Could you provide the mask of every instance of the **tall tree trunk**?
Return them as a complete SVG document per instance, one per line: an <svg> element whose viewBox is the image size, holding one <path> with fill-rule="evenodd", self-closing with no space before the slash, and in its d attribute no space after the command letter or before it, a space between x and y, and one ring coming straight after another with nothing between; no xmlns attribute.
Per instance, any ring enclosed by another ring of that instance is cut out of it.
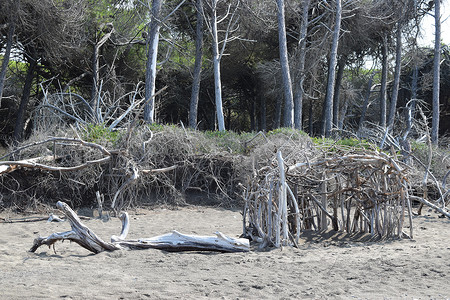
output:
<svg viewBox="0 0 450 300"><path fill-rule="evenodd" d="M389 111L389 115L387 125L392 132L394 123L396 111L397 102L399 90L399 86L401 73L401 66L402 44L402 38L401 34L402 28L402 21L399 21L397 25L396 42L396 56L395 63L394 82L392 94Z"/></svg>
<svg viewBox="0 0 450 300"><path fill-rule="evenodd" d="M297 88L294 97L294 125L296 129L302 129L302 116L304 93L304 86L303 86L305 79L305 69L306 47L306 42L309 13L310 0L304 0L302 4L302 19L299 39L300 49L299 61L297 70L299 75Z"/></svg>
<svg viewBox="0 0 450 300"><path fill-rule="evenodd" d="M4 81L6 77L6 73L9 62L11 50L13 42L13 38L15 30L15 22L11 22L9 25L9 28L8 32L6 45L5 52L3 56L2 64L0 74L0 103L1 105L1 100L3 95Z"/></svg>
<svg viewBox="0 0 450 300"><path fill-rule="evenodd" d="M435 42L434 51L433 74L433 81L432 120L431 140L433 144L438 144L439 126L440 109L439 107L440 101L439 97L440 91L440 69L441 37L441 21L440 4L440 0L434 1L435 5Z"/></svg>
<svg viewBox="0 0 450 300"><path fill-rule="evenodd" d="M144 120L148 123L154 123L155 119L154 113L155 109L155 100L153 97L155 93L157 59L159 39L160 23L160 14L163 0L153 0L151 10L152 14L152 18L149 27L149 32L146 43L147 43L148 53L146 66L145 81L145 95L146 103L144 107Z"/></svg>
<svg viewBox="0 0 450 300"><path fill-rule="evenodd" d="M197 12L196 38L195 44L196 49L194 69L193 80L190 103L189 122L189 127L196 128L197 122L197 117L199 96L200 88L201 76L203 44L203 0L197 0L196 6Z"/></svg>
<svg viewBox="0 0 450 300"><path fill-rule="evenodd" d="M14 143L16 144L22 141L23 137L24 126L25 120L25 116L31 92L32 85L36 67L37 65L37 60L36 53L33 53L33 56L29 60L29 64L25 81L22 95L21 100L17 114L16 122L15 124L13 136Z"/></svg>
<svg viewBox="0 0 450 300"><path fill-rule="evenodd" d="M339 123L339 119L340 97L340 87L342 82L346 61L347 60L346 56L342 56L339 58L338 67L337 65L338 70L337 71L336 80L334 88L333 103L333 126L339 128L338 123Z"/></svg>
<svg viewBox="0 0 450 300"><path fill-rule="evenodd" d="M290 75L290 71L288 59L287 43L286 34L285 19L285 15L284 0L277 0L278 14L277 12L278 20L278 30L279 44L280 58L282 77L282 82L283 86L285 103L284 108L284 120L283 127L292 127L293 123L293 98L292 85Z"/></svg>
<svg viewBox="0 0 450 300"><path fill-rule="evenodd" d="M333 105L334 89L336 73L337 55L342 13L341 0L336 0L336 9L335 24L333 32L332 44L331 48L329 64L328 77L327 86L326 97L324 105L324 116L323 114L324 123L322 133L325 137L330 137L332 128L333 110Z"/></svg>
<svg viewBox="0 0 450 300"><path fill-rule="evenodd" d="M387 87L388 65L388 46L387 35L386 33L383 37L383 42L381 50L382 58L382 74L381 78L380 99L380 126L384 128L386 127L386 111L387 91Z"/></svg>
<svg viewBox="0 0 450 300"><path fill-rule="evenodd" d="M220 55L218 46L219 42L218 40L217 17L217 0L212 0L212 14L211 23L213 50L213 62L214 70L215 92L215 99L217 118L219 131L225 131L225 127L223 110L222 95L221 79L220 74Z"/></svg>

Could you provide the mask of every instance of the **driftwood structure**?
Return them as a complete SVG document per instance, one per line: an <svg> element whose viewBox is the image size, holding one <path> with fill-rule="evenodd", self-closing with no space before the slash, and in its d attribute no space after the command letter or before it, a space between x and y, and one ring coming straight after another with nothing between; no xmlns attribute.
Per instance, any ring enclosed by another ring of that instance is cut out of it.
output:
<svg viewBox="0 0 450 300"><path fill-rule="evenodd" d="M228 237L219 232L214 236L204 236L188 235L182 234L176 231L163 235L154 237L135 240L125 240L129 230L129 218L127 213L121 213L119 218L122 220L122 228L120 236L111 236L111 242L105 242L86 226L82 224L80 219L72 209L65 202L57 201L57 207L64 212L72 228L70 231L54 233L46 237L39 237L35 239L33 245L29 251L34 253L41 245L53 246L58 241L69 240L74 242L94 253L98 253L104 251L111 251L125 249L147 249L152 248L170 251L191 251L195 250L200 251L235 252L244 252L249 251L249 239L241 238L236 239Z"/></svg>
<svg viewBox="0 0 450 300"><path fill-rule="evenodd" d="M319 159L286 166L281 153L277 152L276 164L258 169L244 194L245 201L243 225L244 235L265 245L273 245L277 247L284 245L297 245L302 230L327 230L330 224L333 229L350 233L363 232L382 238L388 238L408 236L413 237L411 204L408 193L408 184L405 168L401 163L381 152L367 152L360 154L350 154ZM403 232L406 217L410 230L408 234Z"/></svg>

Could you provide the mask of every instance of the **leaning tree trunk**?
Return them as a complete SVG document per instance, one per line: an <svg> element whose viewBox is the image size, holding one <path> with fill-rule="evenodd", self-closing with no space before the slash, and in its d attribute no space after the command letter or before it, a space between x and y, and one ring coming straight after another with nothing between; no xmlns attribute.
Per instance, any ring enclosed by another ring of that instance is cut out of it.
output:
<svg viewBox="0 0 450 300"><path fill-rule="evenodd" d="M342 13L341 0L336 0L336 9L335 26L333 32L333 36L329 62L328 77L326 95L324 106L323 125L322 133L325 137L329 137L331 135L333 114L333 105L334 89L336 73L337 55Z"/></svg>
<svg viewBox="0 0 450 300"><path fill-rule="evenodd" d="M380 126L384 128L386 127L386 111L387 91L387 87L388 65L388 47L387 36L386 33L383 37L383 42L381 50L382 58L382 75L381 79L380 98Z"/></svg>
<svg viewBox="0 0 450 300"><path fill-rule="evenodd" d="M220 74L220 55L218 46L219 44L218 38L217 17L217 0L212 0L212 11L211 26L213 41L212 40L213 46L213 62L214 70L215 92L215 99L217 118L218 126L220 131L225 131L225 127L223 110L222 95L221 79Z"/></svg>
<svg viewBox="0 0 450 300"><path fill-rule="evenodd" d="M401 34L402 28L402 21L398 21L396 39L396 58L395 63L394 82L389 112L389 115L387 125L392 132L395 118L397 102L399 90L399 86L401 73L401 66L402 44L402 38Z"/></svg>
<svg viewBox="0 0 450 300"><path fill-rule="evenodd" d="M302 129L302 116L304 93L305 69L306 47L306 42L309 13L310 0L304 0L302 4L303 4L302 13L302 20L299 39L300 49L298 68L298 72L299 76L298 81L297 90L294 96L294 125L296 129Z"/></svg>
<svg viewBox="0 0 450 300"><path fill-rule="evenodd" d="M145 78L145 96L146 102L144 108L144 120L148 123L154 123L155 119L154 115L155 107L155 100L153 96L155 94L156 74L157 59L159 39L160 23L160 14L163 0L152 0L152 18L150 24L150 28L147 40L148 55L147 58Z"/></svg>
<svg viewBox="0 0 450 300"><path fill-rule="evenodd" d="M6 75L7 68L9 63L10 55L13 42L13 38L15 30L15 23L14 21L9 24L9 28L7 36L6 46L5 51L3 57L1 69L0 74L0 105L3 94L4 82Z"/></svg>
<svg viewBox="0 0 450 300"><path fill-rule="evenodd" d="M293 98L292 85L290 75L290 71L288 58L287 41L286 36L285 17L285 13L284 0L277 0L278 14L277 12L278 20L278 30L279 42L280 60L282 76L282 82L283 86L285 103L284 108L284 127L292 127L293 113Z"/></svg>
<svg viewBox="0 0 450 300"><path fill-rule="evenodd" d="M195 43L196 49L194 69L193 80L190 103L189 122L189 127L196 128L197 124L198 105L200 88L201 76L202 61L203 39L203 4L202 0L197 0L196 8L197 10L196 40Z"/></svg>
<svg viewBox="0 0 450 300"><path fill-rule="evenodd" d="M21 141L22 141L25 121L25 116L30 96L35 71L37 63L36 53L33 53L33 57L29 58L29 64L26 77L21 100L17 114L16 122L14 128L13 139L16 144Z"/></svg>
<svg viewBox="0 0 450 300"><path fill-rule="evenodd" d="M440 8L440 0L434 1L435 5L435 42L434 51L433 74L433 97L432 104L433 102L432 115L432 121L431 140L433 144L438 144L439 122L439 117L440 111L439 107L440 79L440 67L441 31Z"/></svg>

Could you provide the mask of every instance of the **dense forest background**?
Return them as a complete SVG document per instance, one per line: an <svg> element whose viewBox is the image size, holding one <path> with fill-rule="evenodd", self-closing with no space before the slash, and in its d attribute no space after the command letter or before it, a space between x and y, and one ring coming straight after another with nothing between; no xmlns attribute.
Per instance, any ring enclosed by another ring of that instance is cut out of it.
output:
<svg viewBox="0 0 450 300"><path fill-rule="evenodd" d="M0 55L2 59L0 78L0 114L1 142L6 146L22 140L36 127L46 128L50 124L72 124L76 126L99 123L112 131L132 120L141 122L184 125L203 130L267 131L281 127L295 127L313 135L332 136L336 131L362 135L365 127L387 128L393 135L420 135L411 126L411 120L421 118L420 111L428 118L433 142L437 143L439 135L447 134L450 127L450 52L448 46L437 41L434 48L418 47L422 19L427 14L434 14L439 25L442 18L437 1L409 0L394 1L384 0L330 1L320 0L253 1L249 0L40 0L2 0L0 12ZM436 54L439 70L436 78Z"/></svg>

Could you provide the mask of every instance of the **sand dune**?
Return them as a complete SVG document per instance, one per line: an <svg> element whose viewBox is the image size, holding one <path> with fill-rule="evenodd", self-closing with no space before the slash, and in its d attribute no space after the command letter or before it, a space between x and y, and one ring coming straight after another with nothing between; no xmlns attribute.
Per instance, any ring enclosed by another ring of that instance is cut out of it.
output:
<svg viewBox="0 0 450 300"><path fill-rule="evenodd" d="M157 250L125 251L106 252L94 255L74 243L56 243L56 253L46 247L39 248L36 253L27 253L36 235L46 236L53 232L70 230L69 223L48 223L44 221L28 223L0 223L0 299L229 299L385 299L446 299L450 298L450 220L438 218L433 212L427 211L424 216L414 217L415 240L401 240L377 242L355 241L343 234L329 232L324 235L304 233L299 249L288 248L244 253L223 254L204 252L171 253ZM128 238L152 237L175 229L183 233L209 235L218 230L235 238L243 231L240 212L213 208L190 207L176 210L156 209L131 212L131 228ZM106 222L96 219L82 221L105 240L120 231L120 222L117 218Z"/></svg>

